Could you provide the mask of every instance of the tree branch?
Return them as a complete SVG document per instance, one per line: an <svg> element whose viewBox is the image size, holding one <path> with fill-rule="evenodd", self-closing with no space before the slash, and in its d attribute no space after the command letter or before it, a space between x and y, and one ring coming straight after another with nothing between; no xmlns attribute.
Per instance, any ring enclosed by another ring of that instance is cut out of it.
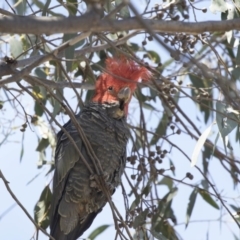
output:
<svg viewBox="0 0 240 240"><path fill-rule="evenodd" d="M52 236L51 236L42 228L38 225L27 211L17 198L14 194L10 188L8 184L9 184L9 183L4 176L1 170L0 171L0 179L1 177L3 181L7 190L12 197L18 205L24 212L30 220L35 226L36 228L41 230L44 234L50 238L50 239L55 240Z"/></svg>
<svg viewBox="0 0 240 240"><path fill-rule="evenodd" d="M57 82L49 80L48 80L34 76L30 75L28 75L24 76L24 78L28 83L32 84L41 82L42 84L42 86L46 86L50 88L79 88L87 90L93 90L95 89L95 85L93 84L82 82L84 83L76 82ZM37 81L34 81L35 80Z"/></svg>
<svg viewBox="0 0 240 240"><path fill-rule="evenodd" d="M18 60L13 64L9 64L3 61L0 61L0 77L16 73L14 69L19 68L21 68L33 63L33 62L37 61L47 55L48 54L44 55L39 55L30 57L26 59ZM95 52L109 48L110 45L107 43L96 46L88 46L83 48L79 50L76 50L74 55L75 57L79 57L86 54L87 53ZM139 31L132 31L131 33L117 40L113 41L112 42L113 45L116 46L123 44L132 37L133 37L140 33ZM64 53L60 52L57 56L58 57L62 57Z"/></svg>
<svg viewBox="0 0 240 240"><path fill-rule="evenodd" d="M90 12L81 16L73 17L74 16L66 17L47 17L25 16L0 16L0 32L5 33L14 33L38 34L36 35L45 34L68 33L73 33L85 31L97 32L112 31L141 30L145 29L142 23L136 17L120 20L116 20L102 19L101 21L99 15L92 12ZM172 33L173 34L177 33L198 34L205 32L227 31L234 30L240 30L240 19L236 19L223 21L208 21L195 23L195 22L166 21L150 19L141 19L145 24L151 26L151 29L156 32Z"/></svg>

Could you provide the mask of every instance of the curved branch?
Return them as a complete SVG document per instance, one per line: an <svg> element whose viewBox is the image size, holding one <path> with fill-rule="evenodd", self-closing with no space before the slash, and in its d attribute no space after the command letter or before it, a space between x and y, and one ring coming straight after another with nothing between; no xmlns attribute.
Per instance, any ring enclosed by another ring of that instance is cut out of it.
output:
<svg viewBox="0 0 240 240"><path fill-rule="evenodd" d="M13 74L15 73L14 69L19 68L25 67L30 64L31 64L36 61L37 61L47 55L48 54L44 55L39 55L30 57L26 59L17 60L13 63L15 64L9 64L5 62L0 60L0 77L8 75ZM79 50L76 50L74 55L75 57L79 57L86 54L86 53L95 52L106 49L111 46L107 43L96 46L87 46ZM132 31L131 33L117 40L113 41L112 42L113 45L116 46L123 44L132 37L133 37L140 33L139 31ZM60 52L57 56L58 57L62 57L64 53Z"/></svg>
<svg viewBox="0 0 240 240"><path fill-rule="evenodd" d="M32 84L41 82L42 84L42 86L46 86L50 88L79 88L87 90L94 90L96 85L88 83L84 82L83 83L77 82L65 82L67 81L61 82L57 82L49 80L48 80L34 76L30 75L28 75L24 76L24 78L28 83ZM37 81L34 81L35 80Z"/></svg>
<svg viewBox="0 0 240 240"><path fill-rule="evenodd" d="M0 16L0 32L5 33L15 33L38 34L36 35L45 34L68 33L73 33L85 31L97 32L112 31L141 30L145 29L142 23L136 17L120 20L100 19L99 15L92 12L90 12L81 16L73 17L74 16L66 17L47 17L25 16ZM150 19L142 19L145 25L149 25L154 32L174 33L172 34L178 33L197 34L205 32L240 30L240 19L236 19L223 21L208 21L195 23L195 22L166 21Z"/></svg>
<svg viewBox="0 0 240 240"><path fill-rule="evenodd" d="M0 171L0 179L1 177L3 181L7 190L12 197L19 206L24 212L30 220L35 226L36 228L40 230L47 236L51 239L54 240L54 238L48 234L45 230L38 225L30 215L24 207L19 201L10 188L8 184L9 184L9 183L4 176L1 170Z"/></svg>

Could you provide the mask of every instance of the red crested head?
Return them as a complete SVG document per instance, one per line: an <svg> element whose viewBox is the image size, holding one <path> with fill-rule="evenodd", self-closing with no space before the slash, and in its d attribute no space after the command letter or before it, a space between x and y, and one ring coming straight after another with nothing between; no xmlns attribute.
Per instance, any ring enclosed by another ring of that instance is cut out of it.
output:
<svg viewBox="0 0 240 240"><path fill-rule="evenodd" d="M92 100L93 102L104 103L119 103L126 116L128 109L128 104L136 88L139 81L148 81L151 77L150 71L146 68L137 64L136 62L127 59L127 58L123 56L118 58L106 58L106 72L100 75L96 83L95 88L95 94Z"/></svg>

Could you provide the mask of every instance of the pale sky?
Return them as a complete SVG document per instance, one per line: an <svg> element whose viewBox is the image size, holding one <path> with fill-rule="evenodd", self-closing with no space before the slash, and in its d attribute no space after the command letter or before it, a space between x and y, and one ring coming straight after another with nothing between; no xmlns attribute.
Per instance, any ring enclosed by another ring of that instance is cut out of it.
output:
<svg viewBox="0 0 240 240"><path fill-rule="evenodd" d="M28 127L25 134L24 141L24 154L21 164L19 160L21 148L22 134L17 127L24 123L24 120L16 118L13 125L17 128L13 130L8 142L0 146L0 168L6 178L10 183L9 185L16 196L32 216L34 207L44 187L51 181L52 175L45 176L49 169L49 166L45 166L41 169L37 169L38 154L35 150L37 145L36 129L32 126L32 130ZM209 205L198 195L191 219L192 223L185 230L185 223L186 209L189 197L193 189L192 188L181 184L177 195L173 201L173 208L179 224L175 229L182 236L184 240L203 240L207 239L212 240L218 239L219 240L234 239L232 232L239 237L240 233L236 225L224 209L222 209L223 219L222 223L219 222L220 212ZM34 234L34 226L19 207L17 205L10 211L6 215L2 216L5 211L15 203L6 189L0 178L0 240L29 240ZM239 201L239 191L233 189L232 181L219 164L218 159L213 159L210 163L211 173L219 192L224 196L231 198L236 198L236 206ZM177 151L173 150L169 156L176 166L176 178L180 179L185 177L187 171L195 176L191 182L188 178L185 182L195 185L199 184L202 177L195 168L191 168L188 160ZM97 238L97 240L114 239L115 233L111 211L107 205L104 209L97 217L92 225L84 234L81 239L87 238L88 235L99 226L106 224L113 225ZM180 99L180 106L191 119L192 121L197 122L200 131L203 132L208 125L204 125L204 121L199 111L193 103L186 99ZM182 134L169 138L175 143L184 150L189 157L191 157L196 141L188 136ZM15 119L15 114L9 104L5 104L3 109L0 113L1 124L6 119ZM148 129L154 129L162 115L161 111L150 115L146 115ZM169 59L169 55L162 47L152 41L147 47L149 50L153 50L159 52L163 61ZM124 210L123 199L120 186L112 198L124 217ZM137 101L134 99L130 106L129 115L129 121L136 122L139 116ZM34 110L34 106L32 100L28 97L23 97L20 102L26 107L26 111L32 114ZM199 22L209 19L214 20L220 20L220 13L212 14L209 10L207 14L202 14L202 19L198 17ZM75 95L68 89L66 98L68 98L73 109L76 109L76 102L71 98ZM168 190L164 185L158 188L160 196L164 196ZM169 162L167 158L162 163L162 168L169 168ZM202 1L200 6L209 8L210 1ZM141 35L131 40L141 42L145 36ZM39 236L39 240L49 239L40 232ZM138 6L140 10L144 7L144 2L145 1L141 0ZM39 175L31 184L26 184L38 174ZM218 128L214 128L214 131L211 140L213 140ZM197 165L202 169L201 157ZM126 181L123 176L123 183L127 186ZM219 140L219 146L223 147L223 145ZM2 140L3 135L0 135L0 143ZM130 205L134 199L130 198ZM4 97L2 90L0 96ZM132 173L128 169L127 173ZM130 232L135 232L132 228ZM218 205L221 206L218 200ZM199 120L195 117L198 116Z"/></svg>

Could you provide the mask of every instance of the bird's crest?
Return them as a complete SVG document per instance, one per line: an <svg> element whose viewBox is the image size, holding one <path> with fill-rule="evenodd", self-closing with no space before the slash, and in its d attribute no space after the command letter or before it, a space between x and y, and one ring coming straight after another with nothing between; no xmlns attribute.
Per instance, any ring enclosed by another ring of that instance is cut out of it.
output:
<svg viewBox="0 0 240 240"><path fill-rule="evenodd" d="M147 81L151 78L151 72L145 67L139 65L135 62L132 60L130 60L123 56L122 56L118 58L107 58L106 61L106 68L107 72L103 74L107 77L107 79L108 83L114 81L115 85L117 79L118 85L123 86L129 86L133 92L136 88L137 84L140 80Z"/></svg>
<svg viewBox="0 0 240 240"><path fill-rule="evenodd" d="M147 81L151 78L151 72L145 67L139 65L132 60L130 60L123 56L119 57L109 58L106 59L106 71L100 75L96 83L95 88L95 94L92 100L94 102L104 103L109 102L113 103L114 102L119 102L117 96L120 90L126 87L130 88L131 92L131 96L135 90L137 86L137 84L140 80ZM129 101L125 103L125 113L127 113L128 104L131 98L130 96Z"/></svg>

